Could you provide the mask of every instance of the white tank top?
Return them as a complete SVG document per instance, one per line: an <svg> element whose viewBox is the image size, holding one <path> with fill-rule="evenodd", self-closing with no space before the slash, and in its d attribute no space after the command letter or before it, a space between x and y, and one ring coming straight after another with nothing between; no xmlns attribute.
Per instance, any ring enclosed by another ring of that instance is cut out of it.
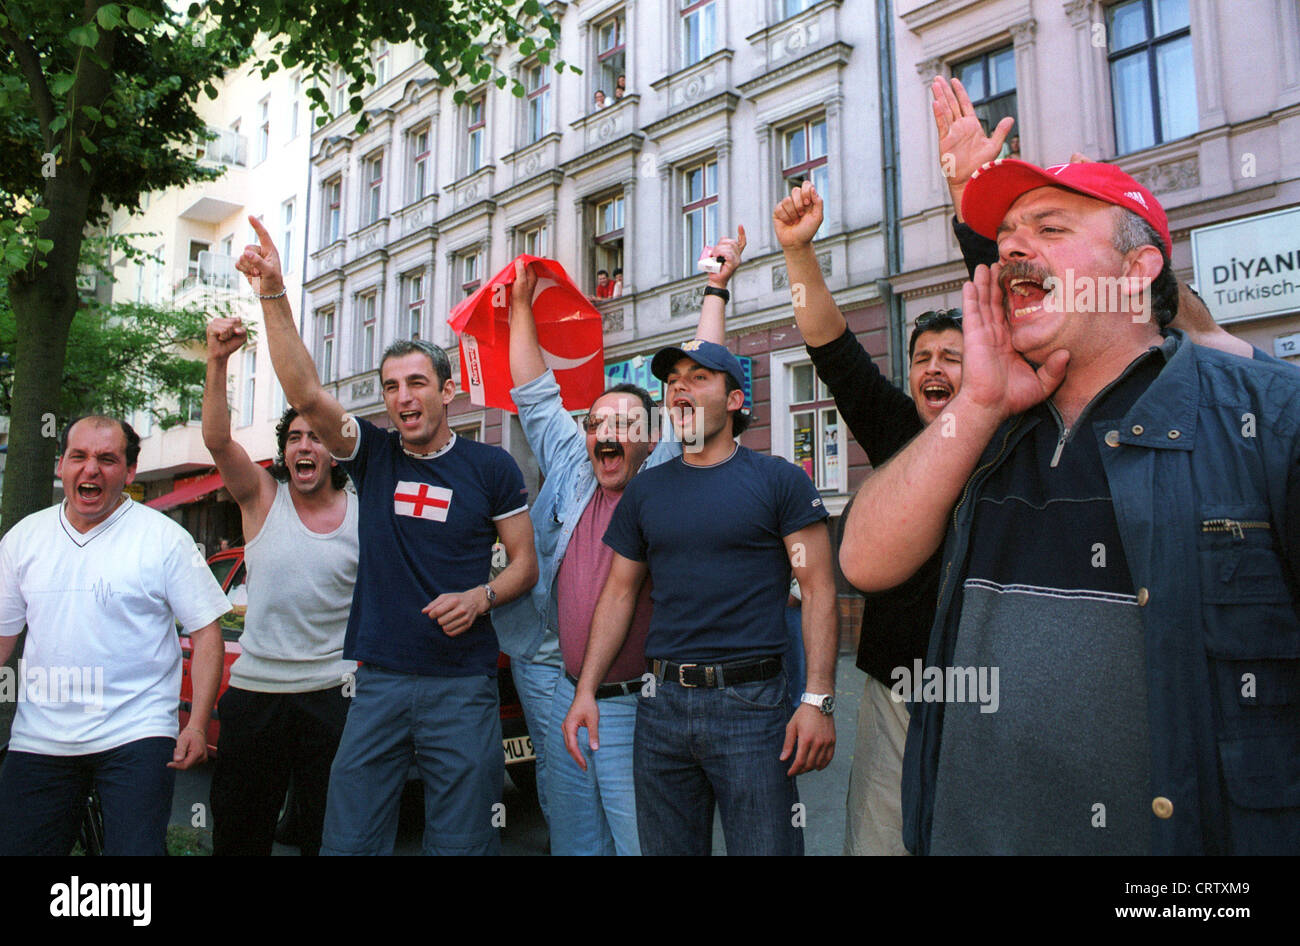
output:
<svg viewBox="0 0 1300 946"><path fill-rule="evenodd" d="M249 601L241 643L242 653L232 665L230 683L242 689L267 692L307 692L342 685L345 674L356 672L356 662L342 660L344 637L349 617L358 561L358 507L356 494L346 490L347 508L342 524L331 533L319 534L307 529L294 508L287 483L279 481L274 502L260 531L245 547Z"/></svg>

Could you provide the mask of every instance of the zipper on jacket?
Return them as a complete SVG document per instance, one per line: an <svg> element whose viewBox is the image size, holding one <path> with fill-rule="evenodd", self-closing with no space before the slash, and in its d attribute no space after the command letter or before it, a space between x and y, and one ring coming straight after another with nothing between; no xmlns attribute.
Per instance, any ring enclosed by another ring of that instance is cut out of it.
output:
<svg viewBox="0 0 1300 946"><path fill-rule="evenodd" d="M1271 524L1264 521L1254 521L1238 520L1227 518L1218 518L1202 521L1202 533L1218 533L1227 532L1232 534L1237 539L1244 539L1244 529L1271 529Z"/></svg>

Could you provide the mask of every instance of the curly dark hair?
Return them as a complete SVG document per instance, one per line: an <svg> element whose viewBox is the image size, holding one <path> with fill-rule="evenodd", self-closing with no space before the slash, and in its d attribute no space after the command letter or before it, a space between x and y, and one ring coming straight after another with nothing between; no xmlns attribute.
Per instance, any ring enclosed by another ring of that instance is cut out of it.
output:
<svg viewBox="0 0 1300 946"><path fill-rule="evenodd" d="M288 481L290 477L289 471L285 462L285 450L290 427L294 419L299 416L298 410L290 405L283 413L276 427L277 457L268 471L277 481ZM343 489L348 481L348 474L340 465L331 465L331 483L334 489Z"/></svg>

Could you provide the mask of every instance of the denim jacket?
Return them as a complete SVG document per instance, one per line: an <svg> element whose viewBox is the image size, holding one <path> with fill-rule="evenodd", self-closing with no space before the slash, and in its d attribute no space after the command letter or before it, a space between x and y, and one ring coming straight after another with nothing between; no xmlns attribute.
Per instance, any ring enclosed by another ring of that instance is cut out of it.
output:
<svg viewBox="0 0 1300 946"><path fill-rule="evenodd" d="M513 658L529 660L536 654L549 628L555 631L554 583L567 546L581 516L594 494L597 484L587 452L586 438L581 428L562 405L560 389L550 369L542 375L510 391L526 438L534 453L545 480L530 510L539 567L539 580L530 592L494 611L493 618L501 649ZM661 439L641 468L646 469L680 456L683 448L671 433Z"/></svg>
<svg viewBox="0 0 1300 946"><path fill-rule="evenodd" d="M1174 329L1164 343L1167 365L1118 426L1102 421L1093 424L1141 612L1147 661L1153 854L1231 854L1294 853L1300 849L1300 612L1297 579L1300 563L1286 561L1287 543L1294 549L1297 523L1287 521L1289 478L1300 476L1300 372L1281 362L1245 359L1189 343ZM988 476L1038 420L1021 414L996 431L952 514L927 664L942 667L951 664L961 609L961 584L977 497ZM915 854L928 852L944 704L917 702L909 731L903 775L904 841Z"/></svg>

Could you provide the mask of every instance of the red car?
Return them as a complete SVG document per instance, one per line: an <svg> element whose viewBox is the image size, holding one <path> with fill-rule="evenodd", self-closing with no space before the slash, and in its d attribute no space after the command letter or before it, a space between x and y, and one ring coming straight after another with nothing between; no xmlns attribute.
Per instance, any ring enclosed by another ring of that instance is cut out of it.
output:
<svg viewBox="0 0 1300 946"><path fill-rule="evenodd" d="M508 772L517 789L530 795L536 794L535 753L510 669L510 658L501 652L498 658L498 680L503 749ZM216 552L207 561L222 589L233 602L233 609L220 620L225 653L222 677L218 693L218 702L229 684L231 666L242 651L238 642L244 626L246 596L241 589L247 580L243 547ZM192 697L190 667L192 646L188 636L181 635L183 658L179 712L181 728L188 724ZM208 729L208 752L214 757L219 750L220 719L215 708Z"/></svg>

